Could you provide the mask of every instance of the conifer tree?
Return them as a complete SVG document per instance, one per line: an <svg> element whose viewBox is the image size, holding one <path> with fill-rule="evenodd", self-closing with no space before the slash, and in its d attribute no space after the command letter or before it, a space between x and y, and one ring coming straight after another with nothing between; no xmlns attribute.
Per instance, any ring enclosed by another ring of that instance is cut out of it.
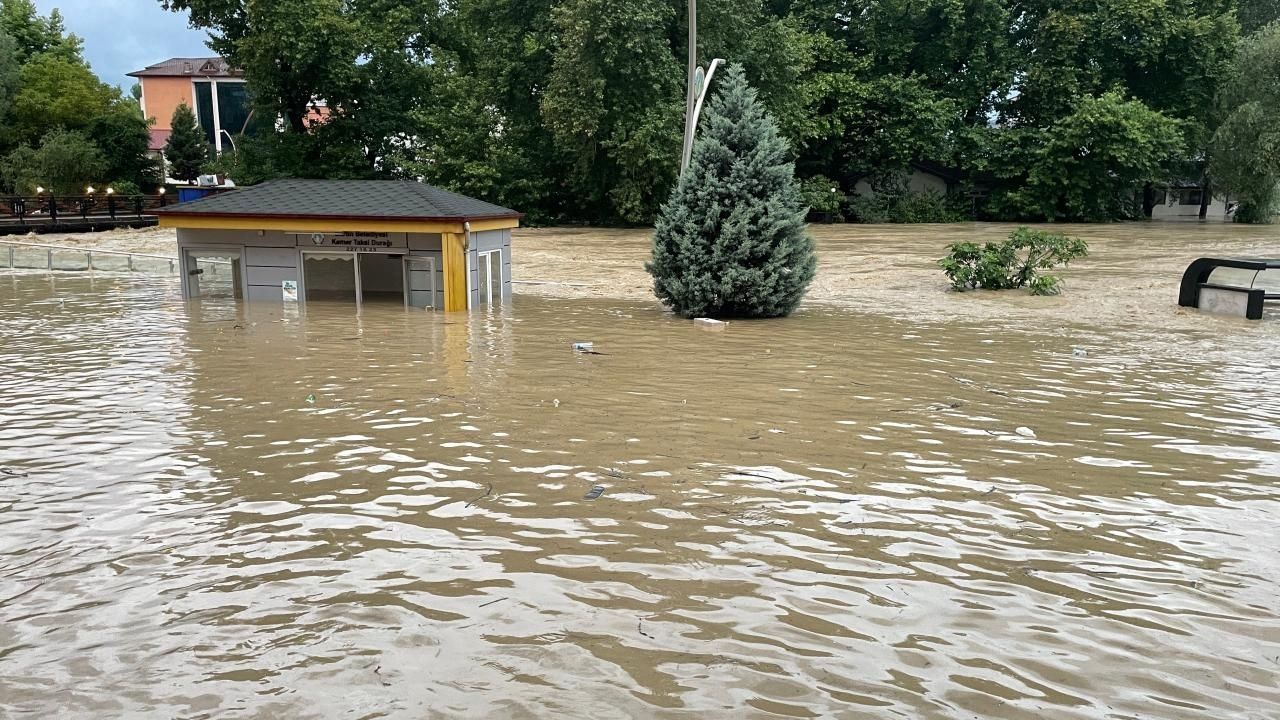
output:
<svg viewBox="0 0 1280 720"><path fill-rule="evenodd" d="M653 256L645 269L653 276L655 294L677 314L688 317L778 317L788 315L799 303L814 276L816 257L804 220L806 212L787 143L749 85L741 67L732 66L716 80L718 91L702 119L689 166L659 214L653 240Z"/></svg>
<svg viewBox="0 0 1280 720"><path fill-rule="evenodd" d="M185 103L181 103L174 111L171 122L171 133L165 145L164 154L169 176L175 179L187 182L196 180L208 158L208 146L203 134L197 124L193 111Z"/></svg>

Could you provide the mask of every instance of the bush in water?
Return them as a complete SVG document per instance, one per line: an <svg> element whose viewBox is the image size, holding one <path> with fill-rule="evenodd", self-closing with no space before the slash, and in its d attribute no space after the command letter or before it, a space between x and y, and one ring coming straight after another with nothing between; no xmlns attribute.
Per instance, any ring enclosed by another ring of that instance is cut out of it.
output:
<svg viewBox="0 0 1280 720"><path fill-rule="evenodd" d="M1034 295L1053 295L1061 292L1061 281L1057 276L1041 273L1089 254L1086 243L1078 238L1021 227L1011 233L1008 239L998 243L989 242L982 246L972 242L956 243L948 246L949 256L937 261L957 292L978 288L996 290L1027 287Z"/></svg>

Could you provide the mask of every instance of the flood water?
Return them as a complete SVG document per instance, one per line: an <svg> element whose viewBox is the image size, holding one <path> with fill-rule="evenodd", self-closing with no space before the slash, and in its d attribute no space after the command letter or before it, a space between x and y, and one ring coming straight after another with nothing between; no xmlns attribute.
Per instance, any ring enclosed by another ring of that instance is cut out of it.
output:
<svg viewBox="0 0 1280 720"><path fill-rule="evenodd" d="M906 321L817 304L784 321L732 323L726 332L703 332L642 302L522 297L499 314L441 315L388 306L242 309L226 302L182 303L174 279L13 272L0 281L0 717L79 718L775 718L1271 718L1280 716L1280 373L1277 322L1217 320L1162 336L1067 325L1028 329L992 322ZM573 341L594 341L598 356L573 353Z"/></svg>

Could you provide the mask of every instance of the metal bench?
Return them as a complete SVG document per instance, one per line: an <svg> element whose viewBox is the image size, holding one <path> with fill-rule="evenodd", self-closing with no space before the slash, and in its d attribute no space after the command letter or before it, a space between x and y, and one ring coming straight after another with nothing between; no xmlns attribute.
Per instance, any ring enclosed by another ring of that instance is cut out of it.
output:
<svg viewBox="0 0 1280 720"><path fill-rule="evenodd" d="M1247 319L1262 319L1264 302L1280 300L1280 291L1269 291L1264 288L1256 287L1259 275L1267 271L1280 271L1280 259L1224 258L1199 258L1192 262L1184 273L1179 292L1179 306L1198 308L1208 311L1241 316ZM1221 268L1244 270L1253 273L1247 285L1240 283L1213 283L1209 281L1214 271Z"/></svg>

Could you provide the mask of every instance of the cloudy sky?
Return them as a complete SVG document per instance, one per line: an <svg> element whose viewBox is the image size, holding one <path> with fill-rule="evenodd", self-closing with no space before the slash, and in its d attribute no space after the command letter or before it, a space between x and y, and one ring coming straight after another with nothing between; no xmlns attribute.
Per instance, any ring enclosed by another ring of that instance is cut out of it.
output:
<svg viewBox="0 0 1280 720"><path fill-rule="evenodd" d="M163 11L158 0L34 0L41 14L46 15L55 7L60 9L65 19L68 30L84 39L84 55L94 70L103 81L128 89L134 81L125 74L171 57L212 55L204 43L207 37L204 32L188 29L186 14Z"/></svg>

